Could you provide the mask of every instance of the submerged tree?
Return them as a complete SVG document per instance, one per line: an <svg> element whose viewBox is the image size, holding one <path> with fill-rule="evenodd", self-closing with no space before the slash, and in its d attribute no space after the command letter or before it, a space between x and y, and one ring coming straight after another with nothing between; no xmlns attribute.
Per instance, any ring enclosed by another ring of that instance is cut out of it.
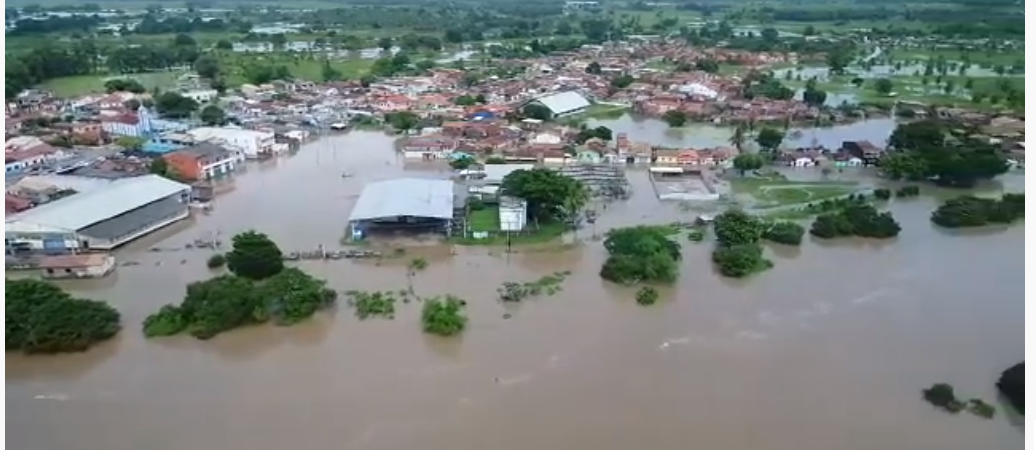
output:
<svg viewBox="0 0 1036 450"><path fill-rule="evenodd" d="M277 245L267 235L254 231L247 231L236 235L232 239L232 250L226 254L226 259L229 270L236 275L255 280L259 280L271 277L284 270L283 254Z"/></svg>
<svg viewBox="0 0 1036 450"><path fill-rule="evenodd" d="M712 260L718 269L721 275L734 278L742 278L771 267L772 263L763 257L763 250L759 243L767 229L767 225L762 220L743 211L735 209L731 209L717 216L713 225L716 236L717 245L712 254Z"/></svg>
<svg viewBox="0 0 1036 450"><path fill-rule="evenodd" d="M280 325L291 325L310 318L318 311L335 304L336 292L327 288L324 281L316 279L296 268L290 268L259 282L229 274L188 285L186 295L180 305L165 305L156 313L146 318L143 325L144 334L148 337L167 336L186 332L199 339L209 339L223 332L244 326L272 321Z"/></svg>
<svg viewBox="0 0 1036 450"><path fill-rule="evenodd" d="M422 308L421 318L423 332L443 336L452 336L460 333L466 328L467 318L464 313L465 301L457 297L447 295L443 297L427 299Z"/></svg>
<svg viewBox="0 0 1036 450"><path fill-rule="evenodd" d="M680 245L668 238L666 227L650 226L637 226L610 230L603 244L610 254L600 271L601 278L618 283L631 284L641 282L655 282L670 283L676 280L679 268L677 263L681 258Z"/></svg>
<svg viewBox="0 0 1036 450"><path fill-rule="evenodd" d="M114 337L121 329L119 312L104 302L74 298L53 284L39 280L29 279L12 280L5 278L5 313L6 349L28 353L56 353L85 351L94 344Z"/></svg>

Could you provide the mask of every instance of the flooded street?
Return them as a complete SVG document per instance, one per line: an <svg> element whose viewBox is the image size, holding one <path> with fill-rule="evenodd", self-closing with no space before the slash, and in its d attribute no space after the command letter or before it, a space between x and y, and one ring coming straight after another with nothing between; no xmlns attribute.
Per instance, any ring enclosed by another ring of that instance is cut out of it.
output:
<svg viewBox="0 0 1036 450"><path fill-rule="evenodd" d="M446 166L405 165L393 152L391 137L361 132L321 139L291 157L252 166L233 181L233 191L217 199L213 212L129 246L119 256L142 264L122 267L109 279L65 285L79 295L108 300L123 313L125 329L118 338L84 354L49 357L7 356L8 443L20 450L83 450L440 449L471 450L590 449L829 450L1018 448L1024 440L1022 427L1001 413L993 421L938 412L920 399L920 389L936 382L950 382L963 394L1000 404L993 384L1002 370L1024 358L1024 227L964 234L935 230L927 219L936 202L929 196L892 203L904 232L890 243L805 243L801 249L772 248L775 267L747 281L730 281L712 273L709 243L686 243L678 285L662 290L663 302L648 309L634 303L635 289L608 285L597 274L606 253L585 228L574 237L585 243L567 251L540 249L504 256L485 248L418 247L407 254L426 257L430 266L415 277L419 295L452 293L468 300L469 325L461 340L434 339L420 333L420 304L399 305L395 320L358 321L347 308L292 328L260 327L234 331L204 343L187 337L144 341L139 327L145 316L183 297L185 283L208 277L208 251L148 252L149 246L177 247L219 231L224 238L250 227L269 234L287 251L338 245L357 195L366 182L405 176L447 177ZM406 286L406 258L399 260L305 262L301 266L337 289L394 290ZM643 170L630 172L635 197L605 210L596 228L693 219L694 213L657 201ZM495 300L495 290L504 281L530 281L562 269L573 271L560 294L505 308ZM622 118L607 125L637 140L670 139L655 123ZM823 134L833 141L869 138L865 135ZM680 142L708 145L704 137L692 132ZM1008 189L1022 189L1020 176L1007 178Z"/></svg>

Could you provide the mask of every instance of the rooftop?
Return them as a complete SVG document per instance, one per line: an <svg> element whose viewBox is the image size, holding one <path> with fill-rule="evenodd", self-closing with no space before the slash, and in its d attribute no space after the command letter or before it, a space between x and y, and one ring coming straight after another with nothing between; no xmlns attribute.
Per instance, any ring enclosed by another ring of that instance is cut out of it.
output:
<svg viewBox="0 0 1036 450"><path fill-rule="evenodd" d="M350 221L367 220L392 217L407 216L443 219L453 219L454 197L453 181L445 180L410 178L401 178L370 183L365 186L350 216Z"/></svg>
<svg viewBox="0 0 1036 450"><path fill-rule="evenodd" d="M190 190L190 186L155 175L146 175L138 177L120 179L112 182L106 187L75 195L34 208L18 214L7 216L5 222L5 231L10 232L73 232L141 207L155 201L181 192Z"/></svg>
<svg viewBox="0 0 1036 450"><path fill-rule="evenodd" d="M572 91L567 92L562 92L535 99L540 103L547 107L556 115L562 114L589 107L590 103L582 94Z"/></svg>

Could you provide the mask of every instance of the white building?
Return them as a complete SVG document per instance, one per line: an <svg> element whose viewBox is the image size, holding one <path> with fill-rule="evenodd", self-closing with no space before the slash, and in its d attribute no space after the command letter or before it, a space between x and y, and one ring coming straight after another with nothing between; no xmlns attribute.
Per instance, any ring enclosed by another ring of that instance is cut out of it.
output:
<svg viewBox="0 0 1036 450"><path fill-rule="evenodd" d="M199 103L206 103L210 102L214 100L218 97L218 92L214 89L200 89L196 90L192 90L184 92L181 95L184 97L190 98L194 100Z"/></svg>
<svg viewBox="0 0 1036 450"><path fill-rule="evenodd" d="M548 108L551 112L554 118L566 116L581 113L592 105L587 98L578 92L570 91L568 92L561 92L536 99L531 102L540 104Z"/></svg>
<svg viewBox="0 0 1036 450"><path fill-rule="evenodd" d="M185 132L199 142L206 141L218 141L229 148L240 151L243 156L248 159L256 159L271 156L276 153L276 144L273 132L248 130L222 127L200 127Z"/></svg>
<svg viewBox="0 0 1036 450"><path fill-rule="evenodd" d="M172 181L156 175L146 175L138 177L119 179L102 188L80 193L45 204L20 213L5 216L5 243L8 251L41 251L45 253L65 253L80 250L110 250L189 216L187 204L191 190L190 186Z"/></svg>

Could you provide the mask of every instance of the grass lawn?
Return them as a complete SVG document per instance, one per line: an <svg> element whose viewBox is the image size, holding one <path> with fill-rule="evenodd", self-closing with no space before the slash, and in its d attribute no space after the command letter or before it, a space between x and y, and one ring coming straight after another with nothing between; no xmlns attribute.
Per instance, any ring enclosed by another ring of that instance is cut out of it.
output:
<svg viewBox="0 0 1036 450"><path fill-rule="evenodd" d="M1024 50L1010 51L963 50L944 48L934 49L912 48L895 48L890 51L892 59L902 61L924 61L941 56L950 62L960 62L967 57L972 63L985 67L991 67L997 65L1011 66L1017 62L1024 62L1025 58Z"/></svg>
<svg viewBox="0 0 1036 450"><path fill-rule="evenodd" d="M468 225L472 232L490 232L490 237L483 239L478 239L470 237L456 237L449 241L459 245L499 246L507 245L508 239L507 233L500 233L499 212L499 207L494 205L488 205L483 209L469 212ZM511 234L510 239L512 245L540 244L550 242L564 234L569 228L563 223L552 222L540 225L538 229L532 229L536 225L528 224L526 232Z"/></svg>
<svg viewBox="0 0 1036 450"><path fill-rule="evenodd" d="M90 75L63 77L49 80L41 84L40 88L53 92L56 96L63 97L79 96L94 93L105 93L104 82L109 79L122 77L136 79L148 89L159 88L168 88L175 85L178 78L183 72L153 72L155 73L129 74L123 76L111 75Z"/></svg>
<svg viewBox="0 0 1036 450"><path fill-rule="evenodd" d="M849 195L857 190L857 184L852 182L806 182L748 177L732 178L730 182L734 194L749 197L757 203L753 207L759 209L773 208L819 201Z"/></svg>
<svg viewBox="0 0 1036 450"><path fill-rule="evenodd" d="M483 209L471 211L468 217L468 224L471 231L478 232L495 232L500 230L499 211L499 207L495 205L486 205Z"/></svg>
<svg viewBox="0 0 1036 450"><path fill-rule="evenodd" d="M293 76L302 79L317 82L323 82L323 59L312 59L292 56L286 53L263 53L261 54L225 54L220 57L222 67L229 73L228 81L231 86L236 86L248 82L244 76L244 67L251 63L261 64L282 65L286 66ZM340 72L345 79L358 79L367 74L375 59L350 58L348 59L331 59L331 66Z"/></svg>

